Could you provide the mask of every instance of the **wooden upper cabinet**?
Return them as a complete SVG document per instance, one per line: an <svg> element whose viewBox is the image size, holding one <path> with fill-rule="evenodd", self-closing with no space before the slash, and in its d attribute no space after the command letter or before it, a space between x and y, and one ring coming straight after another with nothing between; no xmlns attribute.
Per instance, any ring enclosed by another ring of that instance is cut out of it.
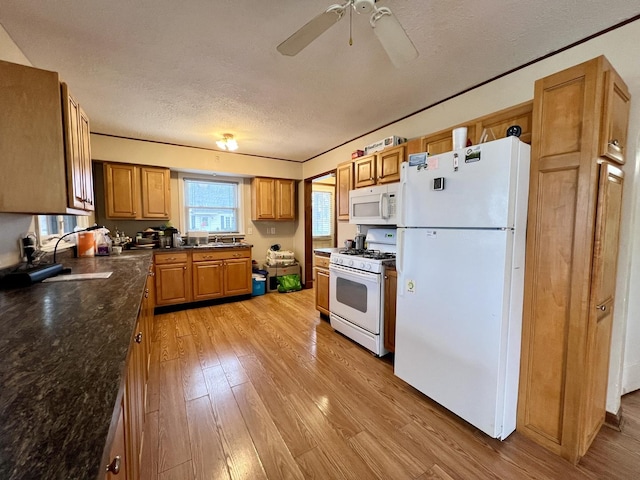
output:
<svg viewBox="0 0 640 480"><path fill-rule="evenodd" d="M276 179L275 185L276 191L276 219L281 220L295 220L295 207L296 203L295 194L295 184L294 180L284 179Z"/></svg>
<svg viewBox="0 0 640 480"><path fill-rule="evenodd" d="M487 136L487 141L506 137L508 128L512 126L519 126L521 130L520 139L523 143L531 144L533 102L529 101L494 113L475 120L474 133L470 138L474 144L479 144L482 135L486 132Z"/></svg>
<svg viewBox="0 0 640 480"><path fill-rule="evenodd" d="M406 148L404 144L399 146L391 147L379 152L356 159L353 163L354 167L354 188L366 187L378 184L382 184L396 182L400 181L400 169L401 163L406 159Z"/></svg>
<svg viewBox="0 0 640 480"><path fill-rule="evenodd" d="M8 62L0 61L0 143L0 158L3 166L0 181L0 212L39 214L85 214L93 208L92 170L84 166L91 163L88 130L88 120L75 100L69 97L66 85L61 85L57 73Z"/></svg>
<svg viewBox="0 0 640 480"><path fill-rule="evenodd" d="M93 183L91 164L90 137L89 120L86 114L81 108L78 102L69 94L67 83L61 83L61 93L63 101L63 116L65 140L65 155L67 167L68 201L70 207L89 211L94 210Z"/></svg>
<svg viewBox="0 0 640 480"><path fill-rule="evenodd" d="M276 192L275 187L275 178L269 178L257 177L252 180L251 188L252 198L252 220L276 220L276 215L275 196Z"/></svg>
<svg viewBox="0 0 640 480"><path fill-rule="evenodd" d="M377 154L377 183L380 184L398 182L400 181L400 168L402 163L405 159L405 145L401 145L396 147L387 149Z"/></svg>
<svg viewBox="0 0 640 480"><path fill-rule="evenodd" d="M507 128L518 125L521 130L520 140L526 143L531 144L533 102L529 101L470 121L462 124L421 137L418 145L417 139L410 140L407 145L408 150L407 155L411 153L426 152L430 155L435 155L451 151L453 147L452 138L452 131L459 127L466 127L468 139L474 145L479 144L484 133L486 133L485 142L506 137Z"/></svg>
<svg viewBox="0 0 640 480"><path fill-rule="evenodd" d="M140 173L142 184L142 217L147 218L151 218L168 219L170 210L170 196L168 193L170 189L170 173L168 169L164 168L144 167L140 167Z"/></svg>
<svg viewBox="0 0 640 480"><path fill-rule="evenodd" d="M426 152L430 155L436 155L451 151L453 147L451 129L448 130L429 135L422 138L422 148L421 152Z"/></svg>
<svg viewBox="0 0 640 480"><path fill-rule="evenodd" d="M371 186L376 184L376 154L360 157L354 161L354 187L357 188Z"/></svg>
<svg viewBox="0 0 640 480"><path fill-rule="evenodd" d="M251 185L252 203L252 220L295 220L296 203L295 180L260 177L255 177L252 181Z"/></svg>
<svg viewBox="0 0 640 480"><path fill-rule="evenodd" d="M349 191L353 189L353 162L350 161L337 166L336 173L336 198L337 220L349 220L350 211L349 210Z"/></svg>
<svg viewBox="0 0 640 480"><path fill-rule="evenodd" d="M600 136L600 150L599 154L621 164L625 163L625 151L627 140L628 121L630 108L630 94L627 86L617 73L613 70L609 70L604 74L605 88Z"/></svg>
<svg viewBox="0 0 640 480"><path fill-rule="evenodd" d="M138 169L135 165L106 163L104 166L105 190L105 213L108 218L129 218L134 219L138 217L139 203L139 188Z"/></svg>
<svg viewBox="0 0 640 480"><path fill-rule="evenodd" d="M105 213L108 218L139 219L170 219L170 170L165 168L141 166L130 164L104 163L105 191Z"/></svg>

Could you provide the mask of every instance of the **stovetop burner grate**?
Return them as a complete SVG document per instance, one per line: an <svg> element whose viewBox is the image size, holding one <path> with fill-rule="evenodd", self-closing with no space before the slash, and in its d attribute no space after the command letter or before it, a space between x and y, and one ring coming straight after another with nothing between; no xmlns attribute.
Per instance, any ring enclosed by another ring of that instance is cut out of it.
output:
<svg viewBox="0 0 640 480"><path fill-rule="evenodd" d="M351 249L341 249L338 253L377 260L395 259L396 253L384 252L377 250Z"/></svg>

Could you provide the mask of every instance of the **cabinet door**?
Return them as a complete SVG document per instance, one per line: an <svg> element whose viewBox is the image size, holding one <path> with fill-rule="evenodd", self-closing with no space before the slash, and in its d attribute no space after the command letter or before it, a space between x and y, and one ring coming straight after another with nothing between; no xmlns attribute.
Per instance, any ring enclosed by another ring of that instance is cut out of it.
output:
<svg viewBox="0 0 640 480"><path fill-rule="evenodd" d="M469 135L475 145L480 142L480 138L485 130L488 137L488 141L505 137L508 128L517 124L521 129L520 140L525 143L531 144L531 135L533 102L527 102L522 104L503 110L482 118L477 121L475 132L475 136Z"/></svg>
<svg viewBox="0 0 640 480"><path fill-rule="evenodd" d="M400 182L400 168L403 161L405 161L405 146L399 146L395 148L388 149L378 154L376 162L377 166L377 183L380 184L396 182Z"/></svg>
<svg viewBox="0 0 640 480"><path fill-rule="evenodd" d="M588 355L588 382L585 415L585 431L581 447L581 456L585 452L605 420L606 395L609 372L609 363L617 262L623 186L622 170L604 162L600 167L600 174L598 196L596 232L594 252L588 333L589 342Z"/></svg>
<svg viewBox="0 0 640 480"><path fill-rule="evenodd" d="M142 185L142 217L147 218L168 219L170 208L170 173L169 169L148 167L140 167L140 173Z"/></svg>
<svg viewBox="0 0 640 480"><path fill-rule="evenodd" d="M67 85L62 82L61 87L63 102L64 136L65 134L65 154L67 169L67 178L69 202L70 207L78 209L84 209L85 202L84 187L84 167L82 161L80 134L80 108L78 102L69 94Z"/></svg>
<svg viewBox="0 0 640 480"><path fill-rule="evenodd" d="M222 261L209 261L193 263L193 300L203 300L222 297L224 293L223 282L224 284L224 265Z"/></svg>
<svg viewBox="0 0 640 480"><path fill-rule="evenodd" d="M276 194L275 183L275 179L269 178L255 177L252 182L252 220L276 220L276 205L275 200Z"/></svg>
<svg viewBox="0 0 640 480"><path fill-rule="evenodd" d="M452 138L452 131L444 131L429 136L423 137L422 144L422 152L428 152L430 156L451 151L453 147Z"/></svg>
<svg viewBox="0 0 640 480"><path fill-rule="evenodd" d="M82 166L82 194L84 198L84 210L93 211L95 208L93 184L93 179L92 164L90 142L90 129L89 118L81 107L79 109L79 144L80 162Z"/></svg>
<svg viewBox="0 0 640 480"><path fill-rule="evenodd" d="M350 162L338 165L336 172L336 181L337 187L336 194L336 198L337 220L349 220L349 191L353 189L353 162Z"/></svg>
<svg viewBox="0 0 640 480"><path fill-rule="evenodd" d="M296 203L295 194L295 184L294 180L282 179L276 179L276 219L281 220L295 220L295 207Z"/></svg>
<svg viewBox="0 0 640 480"><path fill-rule="evenodd" d="M329 308L329 270L322 268L315 268L315 284L314 282L316 305L316 309L320 312L326 315L330 315Z"/></svg>
<svg viewBox="0 0 640 480"><path fill-rule="evenodd" d="M120 403L119 407L120 411L115 433L109 450L109 461L108 470L105 476L105 480L127 480L126 448L125 437L124 414L125 407L124 404L124 395L123 399Z"/></svg>
<svg viewBox="0 0 640 480"><path fill-rule="evenodd" d="M385 290L384 309L384 345L387 350L394 352L395 350L396 312L397 275L396 270L388 270L385 275L385 282L384 286Z"/></svg>
<svg viewBox="0 0 640 480"><path fill-rule="evenodd" d="M138 323L134 332L134 338L131 346L127 365L126 384L125 413L125 436L127 447L128 478L139 478L140 458L140 449L142 441L144 414L143 404L144 397L143 356L141 324Z"/></svg>
<svg viewBox="0 0 640 480"><path fill-rule="evenodd" d="M354 162L354 184L355 188L359 188L374 185L376 184L376 154L362 157Z"/></svg>
<svg viewBox="0 0 640 480"><path fill-rule="evenodd" d="M135 219L138 213L139 197L139 193L138 186L139 182L138 175L138 169L135 165L121 164L112 164L108 163L104 165L105 189L105 213L108 218L126 218Z"/></svg>
<svg viewBox="0 0 640 480"><path fill-rule="evenodd" d="M627 140L628 121L630 108L630 95L626 85L615 71L609 70L605 72L605 94L600 135L600 155L608 158L622 165L625 161L625 155L624 148L626 148Z"/></svg>
<svg viewBox="0 0 640 480"><path fill-rule="evenodd" d="M156 265L156 301L157 305L166 305L184 303L191 301L190 287L191 281L191 275L189 263L174 263L172 264Z"/></svg>
<svg viewBox="0 0 640 480"><path fill-rule="evenodd" d="M224 292L226 296L241 295L251 293L251 258L240 258L238 259L230 259L224 261Z"/></svg>

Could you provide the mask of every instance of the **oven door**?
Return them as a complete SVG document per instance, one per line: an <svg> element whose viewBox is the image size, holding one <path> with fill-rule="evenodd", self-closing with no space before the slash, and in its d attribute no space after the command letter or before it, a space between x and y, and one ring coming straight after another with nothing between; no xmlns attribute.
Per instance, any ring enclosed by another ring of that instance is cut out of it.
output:
<svg viewBox="0 0 640 480"><path fill-rule="evenodd" d="M376 335L380 333L380 329L382 306L382 282L380 274L363 271L347 267L330 264L330 299L329 308L330 312Z"/></svg>

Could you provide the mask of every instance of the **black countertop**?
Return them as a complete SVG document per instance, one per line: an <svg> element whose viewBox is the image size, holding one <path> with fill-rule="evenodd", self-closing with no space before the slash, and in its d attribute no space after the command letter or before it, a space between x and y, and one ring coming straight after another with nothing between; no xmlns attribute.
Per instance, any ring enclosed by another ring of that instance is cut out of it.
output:
<svg viewBox="0 0 640 480"><path fill-rule="evenodd" d="M114 411L121 392L127 355L143 294L147 273L153 255L147 251L135 251L116 256L75 259L63 258L63 266L72 268L72 273L114 272L110 278L87 280L41 283L15 290L0 290L0 476L1 480L36 479L72 479L77 480L102 478L101 464Z"/></svg>

